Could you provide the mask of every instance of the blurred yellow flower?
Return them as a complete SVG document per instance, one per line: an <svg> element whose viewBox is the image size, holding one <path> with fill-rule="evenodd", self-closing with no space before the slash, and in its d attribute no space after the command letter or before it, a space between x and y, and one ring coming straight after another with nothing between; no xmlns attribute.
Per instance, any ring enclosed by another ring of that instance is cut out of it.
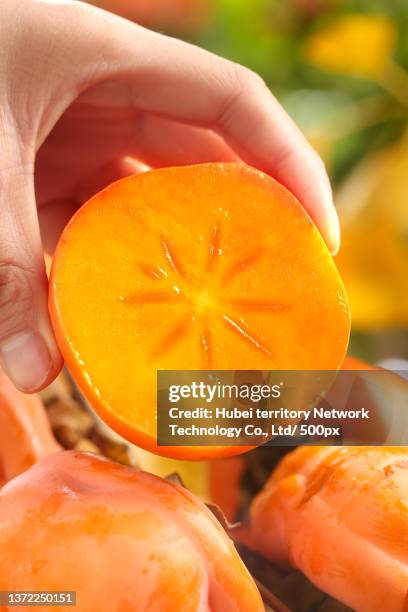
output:
<svg viewBox="0 0 408 612"><path fill-rule="evenodd" d="M307 40L304 49L305 58L310 63L324 70L340 73L353 74L374 79L381 77L389 64L395 48L397 35L395 26L391 20L385 16L362 14L349 14L339 18L333 23L312 34Z"/></svg>
<svg viewBox="0 0 408 612"><path fill-rule="evenodd" d="M342 225L342 248L336 260L350 298L353 326L357 329L365 330L408 325L408 134L401 142L364 161L355 170L338 194L337 203Z"/></svg>

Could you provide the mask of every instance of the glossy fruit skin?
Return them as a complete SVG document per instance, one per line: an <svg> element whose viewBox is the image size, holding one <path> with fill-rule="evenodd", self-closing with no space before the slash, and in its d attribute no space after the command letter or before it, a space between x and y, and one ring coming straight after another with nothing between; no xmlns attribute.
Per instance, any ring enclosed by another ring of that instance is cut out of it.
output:
<svg viewBox="0 0 408 612"><path fill-rule="evenodd" d="M76 214L64 230L55 254L51 272L49 308L56 336L69 369L92 405L110 426L130 441L155 453L182 459L201 459L234 455L248 449L234 446L216 447L158 446L156 440L156 370L204 370L337 369L344 358L350 330L350 316L343 285L330 255L320 235L301 205L286 189L264 174L243 164L223 163L154 170L116 182L89 200Z"/></svg>
<svg viewBox="0 0 408 612"><path fill-rule="evenodd" d="M4 373L0 372L0 485L23 472L34 464L37 460L61 449L53 436L42 401L38 395L23 394L16 389Z"/></svg>
<svg viewBox="0 0 408 612"><path fill-rule="evenodd" d="M251 507L251 531L252 545L264 555L279 565L297 567L320 588L359 612L400 612L406 609L408 590L408 449L404 447L310 447L304 446L288 454L279 465L262 491L254 500Z"/></svg>
<svg viewBox="0 0 408 612"><path fill-rule="evenodd" d="M227 611L257 612L264 609L259 592L226 533L210 511L188 491L177 485L149 474L119 465L92 454L62 451L39 461L36 465L4 486L0 493L0 590L77 590L78 612L110 611L167 612Z"/></svg>

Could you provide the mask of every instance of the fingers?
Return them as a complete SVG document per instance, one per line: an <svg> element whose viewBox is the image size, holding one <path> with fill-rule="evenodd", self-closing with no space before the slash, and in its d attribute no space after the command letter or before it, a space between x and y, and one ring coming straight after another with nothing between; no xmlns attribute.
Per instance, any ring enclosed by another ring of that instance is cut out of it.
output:
<svg viewBox="0 0 408 612"><path fill-rule="evenodd" d="M227 139L244 160L270 174L289 189L303 205L319 229L333 255L338 252L340 244L340 228L337 214L333 201L332 191L325 167L321 159L269 91L261 85L259 92L254 91L244 106L241 99L233 101L222 114L218 122Z"/></svg>
<svg viewBox="0 0 408 612"><path fill-rule="evenodd" d="M148 98L149 109L164 114L209 126L220 133L233 150L246 162L270 174L288 188L301 202L317 225L332 252L337 252L340 240L338 219L333 203L331 188L323 163L298 129L261 80L254 74L242 68L220 60L215 61L198 53L194 72L189 65L184 68L188 78L183 82L183 63L180 58L179 73L175 76L173 67L169 74L155 75L160 83L165 86L166 76L169 81L166 86L170 91L172 79L174 92L171 98L174 105L166 108L160 94L153 100ZM144 87L137 97L136 104L143 105L148 92Z"/></svg>
<svg viewBox="0 0 408 612"><path fill-rule="evenodd" d="M60 79L65 95L54 95L53 111L41 123L41 132L38 137L41 143L55 122L55 117L63 112L76 97L79 107L91 109L134 110L212 129L220 134L235 153L248 163L269 173L281 182L297 196L317 225L331 250L335 253L339 244L339 227L326 172L320 159L259 77L243 67L223 59L192 45L155 33L96 8L79 2L47 3L47 11L43 11L43 30L52 40L56 50L49 62L49 70L55 80ZM30 3L36 16L39 3ZM73 33L66 37L67 28Z"/></svg>
<svg viewBox="0 0 408 612"><path fill-rule="evenodd" d="M63 197L63 192L58 192L58 185L55 185L55 199L43 200L38 212L43 247L47 254L52 255L63 230L77 209L88 199L114 181L146 170L146 166L135 160L128 158L122 158L98 168L85 176L80 182L76 184L75 195L70 198ZM49 187L47 192L51 193Z"/></svg>
<svg viewBox="0 0 408 612"><path fill-rule="evenodd" d="M75 201L67 199L51 201L42 206L38 211L39 222L44 250L49 256L53 254L61 234L64 228L80 205Z"/></svg>
<svg viewBox="0 0 408 612"><path fill-rule="evenodd" d="M0 364L15 385L22 391L31 392L46 386L58 372L62 364L53 336L48 318L47 303L47 283L41 246L33 190L33 177L30 169L23 170L17 163L3 165L0 169L0 205L2 213L2 221L0 227Z"/></svg>
<svg viewBox="0 0 408 612"><path fill-rule="evenodd" d="M94 121L101 113L93 109L91 113L93 117L84 117L84 113L76 113L71 110L64 115L38 152L36 162L36 187L37 203L42 211L44 204L56 202L58 209L67 198L80 204L113 181L135 172L134 167L124 167L123 158L129 156L143 162L150 167L157 167L192 164L213 161L228 161L236 160L237 156L219 135L208 129L201 128L166 119L157 115L142 113L121 118L114 114L114 121L105 111L99 122ZM44 231L43 238L44 245L48 234ZM53 223L47 223L45 227L54 227Z"/></svg>
<svg viewBox="0 0 408 612"><path fill-rule="evenodd" d="M235 161L239 159L237 155L225 142L223 138L212 130L184 124L176 121L172 121L156 115L146 113L137 123L134 128L134 136L129 153L144 161L151 167L157 167L194 164L219 161Z"/></svg>
<svg viewBox="0 0 408 612"><path fill-rule="evenodd" d="M37 155L36 167L37 171L36 191L43 246L48 253L52 253L63 229L77 208L93 195L114 181L150 168L218 161L234 161L238 158L219 136L210 130L176 122L154 115L142 115L135 121L128 121L118 125L114 133L100 125L96 132L93 123L78 124L72 114L68 114L59 123ZM64 157L55 154L58 142L64 142ZM72 146L72 151L67 151L68 143ZM127 138L122 138L125 131Z"/></svg>
<svg viewBox="0 0 408 612"><path fill-rule="evenodd" d="M114 86L107 76L102 84L96 84L85 93L81 101L91 104L112 104L117 107L129 105L136 109L159 114L168 118L212 128L224 137L228 144L246 162L271 174L297 196L317 225L333 253L339 248L339 227L328 178L323 163L259 77L247 69L222 59L194 46L147 31L119 19L111 28L109 37L105 37L105 53L111 58L107 70L111 77L127 75L127 87Z"/></svg>

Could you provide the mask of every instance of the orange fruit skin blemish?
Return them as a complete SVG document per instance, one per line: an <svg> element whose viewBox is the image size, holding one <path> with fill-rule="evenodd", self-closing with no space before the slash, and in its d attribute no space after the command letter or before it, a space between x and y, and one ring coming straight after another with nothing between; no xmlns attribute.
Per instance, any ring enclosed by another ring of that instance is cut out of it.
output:
<svg viewBox="0 0 408 612"><path fill-rule="evenodd" d="M350 319L346 294L335 265L318 231L299 202L283 187L268 176L241 163L216 163L192 166L160 169L123 179L109 186L82 206L66 227L58 244L51 270L49 308L58 343L71 373L94 408L111 427L133 443L156 453L177 458L194 459L229 456L246 451L247 447L159 447L156 441L156 370L209 370L338 369L344 358L349 337Z"/></svg>

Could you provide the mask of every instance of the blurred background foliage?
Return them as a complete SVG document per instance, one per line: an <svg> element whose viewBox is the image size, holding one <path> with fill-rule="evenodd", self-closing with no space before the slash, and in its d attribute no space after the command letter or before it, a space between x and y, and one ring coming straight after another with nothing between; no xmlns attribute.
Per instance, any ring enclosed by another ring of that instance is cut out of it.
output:
<svg viewBox="0 0 408 612"><path fill-rule="evenodd" d="M343 243L337 262L349 293L353 320L352 352L373 361L390 356L408 357L408 259L408 0L92 0L97 4L147 26L185 39L251 68L260 74L324 159L332 180L342 225Z"/></svg>

